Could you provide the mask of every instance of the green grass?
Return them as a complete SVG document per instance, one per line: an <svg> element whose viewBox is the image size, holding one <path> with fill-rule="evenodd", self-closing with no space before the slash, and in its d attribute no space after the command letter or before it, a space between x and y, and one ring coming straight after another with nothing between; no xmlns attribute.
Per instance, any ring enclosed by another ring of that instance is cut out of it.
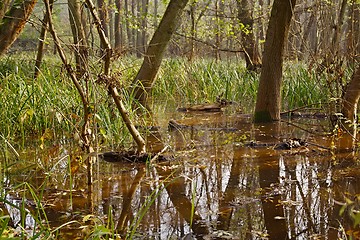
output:
<svg viewBox="0 0 360 240"><path fill-rule="evenodd" d="M82 125L82 106L80 97L58 59L53 57L46 57L41 69L41 73L39 79L33 80L34 60L30 57L18 55L0 57L0 88L2 93L0 97L0 133L8 140L20 140L24 146L31 137L36 141L47 142L62 139L73 139L73 134L79 131ZM192 62L182 58L169 58L164 60L152 92L154 103L160 103L164 105L163 112L169 105L173 108L195 103L214 102L219 95L240 104L244 112L251 113L255 105L259 74L247 72L243 61L217 61L213 59L198 59ZM95 83L97 74L101 71L98 63L94 61L90 66L93 75L87 79L90 102L93 111L91 122L94 132L99 136L99 142L107 146L128 146L132 143L130 136L104 86ZM325 74L318 75L314 70L308 70L307 66L301 63L289 63L284 65L284 72L282 92L283 100L283 111L310 104L328 102L334 91L332 85L328 83L329 77ZM124 93L130 88L130 84L141 64L142 60L130 57L121 59L113 63L113 72L118 73ZM125 102L129 110L133 102L131 95L125 93ZM137 125L143 125L142 119L132 115ZM86 85L83 79L81 84Z"/></svg>

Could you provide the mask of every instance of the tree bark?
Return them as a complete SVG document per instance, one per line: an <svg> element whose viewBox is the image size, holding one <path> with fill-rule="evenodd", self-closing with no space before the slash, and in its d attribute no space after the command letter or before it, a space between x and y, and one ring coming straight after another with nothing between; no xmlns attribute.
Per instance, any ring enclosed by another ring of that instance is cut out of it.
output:
<svg viewBox="0 0 360 240"><path fill-rule="evenodd" d="M27 20L29 17L37 1L38 0L16 0L12 6L10 10L4 17L0 23L0 55L4 54L17 38L23 29Z"/></svg>
<svg viewBox="0 0 360 240"><path fill-rule="evenodd" d="M108 27L108 17L107 6L107 2L104 1L106 0L97 0L99 16L101 21L101 25L106 36L107 37L109 36ZM107 47L103 45L103 42L101 42L100 45L101 45L101 49L103 50Z"/></svg>
<svg viewBox="0 0 360 240"><path fill-rule="evenodd" d="M169 41L170 41L171 37L176 30L180 22L179 18L180 19L188 0L171 0L168 5L163 17L150 42L145 55L143 63L138 73L133 82L135 86L134 90L135 98L144 106L149 110L148 101L148 96L155 80L156 75L158 71L166 48Z"/></svg>
<svg viewBox="0 0 360 240"><path fill-rule="evenodd" d="M89 129L90 119L90 109L89 105L88 96L73 70L67 59L64 51L61 45L61 42L56 33L53 24L52 20L52 16L50 8L49 0L44 0L46 8L46 12L49 17L48 20L49 27L49 31L53 38L56 48L61 59L64 65L66 70L78 92L80 96L83 106L83 124L81 132L81 139L84 146L83 147L90 153L94 151L91 145L91 138ZM91 178L92 174L89 174L89 183L93 182ZM88 171L90 172L91 165L90 163L88 166L89 167Z"/></svg>
<svg viewBox="0 0 360 240"><path fill-rule="evenodd" d="M10 0L4 0L0 1L0 21L4 18L5 14L7 11L10 5Z"/></svg>
<svg viewBox="0 0 360 240"><path fill-rule="evenodd" d="M82 76L86 71L87 66L88 54L87 39L84 27L82 22L80 2L77 0L68 0L69 16L70 24L73 36L74 47L74 51L76 62L76 68L78 76Z"/></svg>
<svg viewBox="0 0 360 240"><path fill-rule="evenodd" d="M34 79L36 79L37 78L39 74L42 61L44 52L44 43L46 38L47 26L48 28L49 15L46 11L42 22L42 26L40 34L37 52L37 55L35 63L34 75ZM49 0L50 10L52 13L53 4L53 0Z"/></svg>
<svg viewBox="0 0 360 240"><path fill-rule="evenodd" d="M343 98L342 111L343 114L346 119L351 121L351 123L355 123L356 121L357 107L360 97L360 66L359 66L348 85L345 93Z"/></svg>
<svg viewBox="0 0 360 240"><path fill-rule="evenodd" d="M283 56L285 40L287 37L291 19L296 0L275 0L273 4L268 28L267 33L264 51L263 62L261 72L256 104L254 120L256 123L263 122L269 122L280 119L281 99L282 68L283 60Z"/></svg>
<svg viewBox="0 0 360 240"><path fill-rule="evenodd" d="M135 141L137 145L137 153L140 154L146 152L146 145L145 141L132 122L119 94L116 87L111 80L107 83L108 85L108 90L113 98L116 105L118 109L127 128ZM103 46L105 46L104 51L105 49L104 62L104 75L107 79L111 78L110 73L110 64L112 52L112 48L104 30L101 26L100 21L101 21L97 13L94 5L91 0L85 0L88 6L93 18L95 22L99 36Z"/></svg>
<svg viewBox="0 0 360 240"><path fill-rule="evenodd" d="M252 17L252 13L249 6L248 5L248 0L237 0L238 16L237 16L239 21L247 28L247 32L242 32L242 41L245 54L245 56L246 66L247 70L253 71L257 69L257 68L261 66L261 61L259 51L255 39L254 30L253 32L254 21Z"/></svg>
<svg viewBox="0 0 360 240"><path fill-rule="evenodd" d="M122 51L123 46L121 45L123 44L122 39L122 33L121 18L121 14L120 12L122 7L121 4L121 0L115 0L116 10L115 14L114 27L114 33L115 43L114 47L116 52L121 53Z"/></svg>

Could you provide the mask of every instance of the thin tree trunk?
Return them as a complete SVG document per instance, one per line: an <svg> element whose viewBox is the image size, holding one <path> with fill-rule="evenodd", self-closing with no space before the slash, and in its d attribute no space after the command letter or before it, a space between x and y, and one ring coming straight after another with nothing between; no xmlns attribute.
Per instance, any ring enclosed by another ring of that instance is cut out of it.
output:
<svg viewBox="0 0 360 240"><path fill-rule="evenodd" d="M123 46L122 45L122 33L121 18L121 14L120 12L122 8L121 5L121 0L115 0L116 8L114 26L114 33L115 43L114 47L116 52L121 53L122 51Z"/></svg>
<svg viewBox="0 0 360 240"><path fill-rule="evenodd" d="M38 47L37 51L37 55L35 64L34 75L34 79L36 79L38 77L42 61L44 52L44 44L46 39L46 35L49 18L49 15L46 11L43 19L41 31L39 39ZM52 13L53 4L53 0L49 0L50 10Z"/></svg>
<svg viewBox="0 0 360 240"><path fill-rule="evenodd" d="M261 61L259 52L258 47L256 43L255 38L253 26L254 26L254 21L252 17L252 13L250 9L251 9L248 3L248 0L237 0L238 14L237 18L238 16L239 21L247 27L247 32L246 33L242 32L242 40L243 46L245 53L246 68L249 70L253 71L257 69L257 68L261 66Z"/></svg>
<svg viewBox="0 0 360 240"><path fill-rule="evenodd" d="M114 19L113 0L108 0L108 6L110 6L106 8L108 18L107 22L109 34L108 37L111 45L113 46L114 42L114 27L113 29L114 23Z"/></svg>
<svg viewBox="0 0 360 240"><path fill-rule="evenodd" d="M133 43L132 48L133 53L136 53L137 51L136 39L136 35L137 29L136 31L135 27L130 27L131 35L131 42ZM136 11L136 5L140 3L137 3L137 0L132 0L131 3L131 13L132 19L136 19L137 18ZM137 20L135 24L133 21L133 25L137 25L138 24Z"/></svg>
<svg viewBox="0 0 360 240"><path fill-rule="evenodd" d="M52 21L52 17L49 2L49 0L44 0L46 7L47 14L49 15L49 22L48 20L49 27L49 31L51 34L55 43L58 53L65 67L67 72L70 77L80 96L83 106L83 112L84 110L83 119L84 123L83 124L81 132L81 139L83 143L85 149L89 152L93 152L93 149L91 145L91 136L89 135L90 113L90 109L89 104L88 97L71 66L68 62L60 41L54 28ZM89 184L93 181L89 178ZM92 174L88 175L92 177Z"/></svg>
<svg viewBox="0 0 360 240"><path fill-rule="evenodd" d="M106 4L105 0L97 0L98 5L98 9L99 15L101 21L101 25L106 36L107 37L109 36L108 29L108 20L107 3ZM104 50L105 50L106 46L105 47L101 41L101 49Z"/></svg>
<svg viewBox="0 0 360 240"><path fill-rule="evenodd" d="M7 11L10 5L10 0L4 0L0 1L0 21L4 18L5 14Z"/></svg>
<svg viewBox="0 0 360 240"><path fill-rule="evenodd" d="M12 6L10 10L4 17L0 23L0 56L6 52L18 37L24 27L26 22L30 15L37 1L38 0L16 0Z"/></svg>
<svg viewBox="0 0 360 240"><path fill-rule="evenodd" d="M292 15L296 0L275 0L272 8L266 39L264 53L258 92L257 97L254 120L256 122L269 122L280 119L281 99L282 68L285 39L287 39L288 32Z"/></svg>
<svg viewBox="0 0 360 240"><path fill-rule="evenodd" d="M141 23L142 47L142 51L143 55L146 51L147 39L147 26L148 10L149 0L142 0L142 19Z"/></svg>
<svg viewBox="0 0 360 240"><path fill-rule="evenodd" d="M140 134L132 122L126 109L123 103L115 85L109 80L108 85L108 90L113 98L114 101L120 113L125 124L137 145L137 153L140 154L146 152L146 145L145 141ZM106 79L111 79L110 72L110 65L112 49L109 41L103 29L100 24L100 19L97 13L94 5L91 0L86 0L87 5L88 5L92 15L95 22L95 25L99 34L100 39L104 47L105 52L104 61L104 78Z"/></svg>
<svg viewBox="0 0 360 240"><path fill-rule="evenodd" d="M69 14L70 25L72 30L74 46L74 51L76 62L76 68L78 76L83 76L87 70L88 54L87 39L82 20L80 2L77 0L68 0Z"/></svg>
<svg viewBox="0 0 360 240"><path fill-rule="evenodd" d="M148 101L148 95L151 90L153 84L155 80L156 75L160 66L164 53L168 43L170 41L171 37L176 30L180 22L181 16L186 5L189 0L171 0L168 5L163 17L150 42L147 50L145 55L143 63L138 73L133 82L135 86L134 92L135 94L135 98L144 106L149 110Z"/></svg>

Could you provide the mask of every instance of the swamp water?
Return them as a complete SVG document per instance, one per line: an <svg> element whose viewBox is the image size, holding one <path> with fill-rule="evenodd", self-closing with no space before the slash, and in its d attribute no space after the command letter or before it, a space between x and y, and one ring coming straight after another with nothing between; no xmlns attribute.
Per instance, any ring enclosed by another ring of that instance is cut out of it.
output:
<svg viewBox="0 0 360 240"><path fill-rule="evenodd" d="M301 118L288 119L274 124L254 125L249 115L218 113L174 113L171 117L179 123L179 128L168 129L168 117L159 122L160 130L147 140L151 149L159 151L166 145L168 150L163 154L169 157L169 161L145 163L107 162L100 159L93 165L93 183L88 186L88 170L82 162L87 157L71 152L67 146L58 144L43 150L30 149L20 154L19 160L12 160L10 151L0 160L3 168L1 174L2 180L0 209L12 218L8 224L19 230L21 225L31 237L36 235L44 226L55 231L39 234L38 239L50 234L57 239L77 239L103 237L138 239L346 239L346 234L358 237L358 226L354 226L354 219L360 220L358 216L358 202L360 187L360 167L357 152L350 151L352 139L340 133L335 136L324 136L329 130L329 119ZM291 139L301 139L308 143L289 149L277 149L277 144ZM161 136L161 145L157 140Z"/></svg>

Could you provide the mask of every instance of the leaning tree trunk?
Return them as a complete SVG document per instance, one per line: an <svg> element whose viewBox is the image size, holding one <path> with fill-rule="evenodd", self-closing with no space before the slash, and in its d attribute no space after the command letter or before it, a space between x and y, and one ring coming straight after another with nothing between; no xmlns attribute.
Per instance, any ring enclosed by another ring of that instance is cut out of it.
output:
<svg viewBox="0 0 360 240"><path fill-rule="evenodd" d="M108 90L113 98L116 105L127 128L132 136L137 145L137 153L140 154L146 152L146 145L145 141L134 125L129 117L129 114L126 109L124 105L120 95L117 90L115 83L117 80L112 78L110 75L110 67L112 54L112 50L109 39L108 39L104 30L101 26L100 21L101 21L97 13L94 5L91 0L85 0L88 6L95 23L102 45L105 46L104 64L104 68L103 73L99 78L103 78L107 80Z"/></svg>
<svg viewBox="0 0 360 240"><path fill-rule="evenodd" d="M287 37L291 19L296 0L275 0L272 8L266 39L264 50L263 61L256 104L254 120L256 122L269 122L280 119L281 99L282 66L285 40Z"/></svg>
<svg viewBox="0 0 360 240"><path fill-rule="evenodd" d="M138 73L133 82L135 86L134 93L137 100L144 106L149 110L148 101L148 95L152 87L155 80L156 75L158 71L166 48L169 41L170 41L171 37L176 30L180 22L179 20L188 1L189 0L171 0L169 3L167 8L160 23L153 36L146 51L143 63Z"/></svg>
<svg viewBox="0 0 360 240"><path fill-rule="evenodd" d="M26 22L30 15L37 1L38 0L16 0L12 6L10 10L4 17L0 23L0 55L4 54L7 50L14 42L24 27Z"/></svg>
<svg viewBox="0 0 360 240"><path fill-rule="evenodd" d="M359 66L348 85L347 86L346 91L343 98L342 111L343 114L346 119L351 121L351 123L355 123L356 121L357 108L358 102L360 98L360 66Z"/></svg>

